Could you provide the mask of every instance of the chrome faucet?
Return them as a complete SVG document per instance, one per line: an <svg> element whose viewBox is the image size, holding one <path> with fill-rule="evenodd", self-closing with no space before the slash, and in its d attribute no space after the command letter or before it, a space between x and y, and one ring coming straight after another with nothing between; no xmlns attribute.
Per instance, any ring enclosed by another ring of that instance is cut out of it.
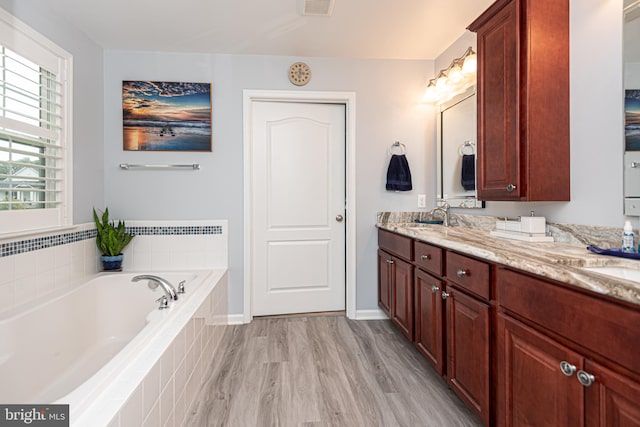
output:
<svg viewBox="0 0 640 427"><path fill-rule="evenodd" d="M442 201L444 202L439 206L434 207L429 213L433 217L434 213L438 212L442 213L443 227L447 227L451 226L449 214L449 210L450 206L446 201Z"/></svg>
<svg viewBox="0 0 640 427"><path fill-rule="evenodd" d="M158 276L152 275L139 275L132 278L132 282L137 282L141 280L148 280L151 282L156 283L154 287L161 286L165 293L167 298L172 301L177 301L178 297L177 293L174 287L165 279Z"/></svg>

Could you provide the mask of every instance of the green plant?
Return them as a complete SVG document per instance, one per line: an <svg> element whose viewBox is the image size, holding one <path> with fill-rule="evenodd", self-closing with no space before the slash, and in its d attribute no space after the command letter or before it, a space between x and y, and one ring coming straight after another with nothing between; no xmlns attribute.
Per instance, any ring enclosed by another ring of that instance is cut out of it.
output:
<svg viewBox="0 0 640 427"><path fill-rule="evenodd" d="M109 213L108 208L106 208L100 219L94 207L93 211L93 215L97 230L96 242L97 246L105 256L114 256L119 255L122 251L130 242L134 236L125 232L125 223L122 221L118 221L117 227L114 221L109 221Z"/></svg>

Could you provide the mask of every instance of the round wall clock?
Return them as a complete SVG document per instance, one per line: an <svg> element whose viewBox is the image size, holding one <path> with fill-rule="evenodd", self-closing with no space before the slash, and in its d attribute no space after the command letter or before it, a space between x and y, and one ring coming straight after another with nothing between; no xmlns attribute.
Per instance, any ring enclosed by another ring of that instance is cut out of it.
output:
<svg viewBox="0 0 640 427"><path fill-rule="evenodd" d="M311 69L306 63L302 62L296 62L289 67L288 75L289 79L294 85L301 86L306 85L310 81L311 75Z"/></svg>

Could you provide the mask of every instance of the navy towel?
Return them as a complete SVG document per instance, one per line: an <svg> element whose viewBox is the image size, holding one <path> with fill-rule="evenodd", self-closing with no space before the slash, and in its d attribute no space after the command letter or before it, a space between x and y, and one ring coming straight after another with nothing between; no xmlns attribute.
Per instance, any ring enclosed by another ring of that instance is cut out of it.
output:
<svg viewBox="0 0 640 427"><path fill-rule="evenodd" d="M392 155L388 168L387 177L386 190L395 191L408 191L412 190L411 174L407 160L404 154L400 155L396 155Z"/></svg>
<svg viewBox="0 0 640 427"><path fill-rule="evenodd" d="M465 191L475 190L476 187L475 182L475 155L471 154L467 155L466 154L462 156L461 177L461 184Z"/></svg>

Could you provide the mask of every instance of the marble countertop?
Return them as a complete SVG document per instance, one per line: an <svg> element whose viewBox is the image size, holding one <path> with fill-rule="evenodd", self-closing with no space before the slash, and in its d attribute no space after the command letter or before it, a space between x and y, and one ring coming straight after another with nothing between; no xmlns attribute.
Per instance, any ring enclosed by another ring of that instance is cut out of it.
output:
<svg viewBox="0 0 640 427"><path fill-rule="evenodd" d="M640 305L640 282L617 278L583 269L585 267L624 267L640 270L640 261L594 254L586 250L586 247L563 243L549 242L541 242L533 243L493 237L485 230L463 227L445 227L438 225L407 223L377 223L378 228L398 233L418 240L525 271L635 304Z"/></svg>

